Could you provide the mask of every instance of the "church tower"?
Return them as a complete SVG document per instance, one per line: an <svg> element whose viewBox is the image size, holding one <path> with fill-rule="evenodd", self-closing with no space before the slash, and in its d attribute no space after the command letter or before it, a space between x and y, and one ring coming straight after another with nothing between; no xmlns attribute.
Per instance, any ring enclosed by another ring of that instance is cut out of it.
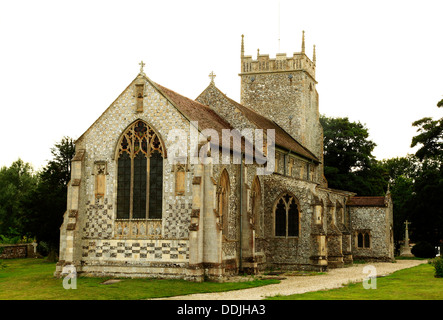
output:
<svg viewBox="0 0 443 320"><path fill-rule="evenodd" d="M257 50L257 60L244 54L244 38L242 34L241 51L241 100L241 104L247 106L266 117L271 119L317 156L322 162L323 158L323 137L322 130L319 120L318 97L315 78L316 56L314 45L312 61L305 53L305 38L303 30L301 51L289 56L283 53L277 53L275 58L270 58L268 54L262 54Z"/></svg>

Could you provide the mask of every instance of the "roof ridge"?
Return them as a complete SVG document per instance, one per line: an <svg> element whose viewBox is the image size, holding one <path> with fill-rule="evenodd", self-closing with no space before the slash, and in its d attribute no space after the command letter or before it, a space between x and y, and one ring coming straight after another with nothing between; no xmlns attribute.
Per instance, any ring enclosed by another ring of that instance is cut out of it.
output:
<svg viewBox="0 0 443 320"><path fill-rule="evenodd" d="M215 84L211 83L197 98L197 99L211 86L215 88L223 97L236 106L240 107L240 111L244 114L247 119L253 123L258 127L261 127L257 122L247 116L242 108L265 120L270 122L279 128L285 134L289 137L305 151L312 157L317 161L320 162L320 161L317 156L304 146L301 143L285 130L274 121L273 120L266 117L249 107L237 102L229 97L220 90ZM297 152L296 150L292 150L292 151Z"/></svg>
<svg viewBox="0 0 443 320"><path fill-rule="evenodd" d="M296 142L306 151L308 152L319 161L318 157L314 154L307 148L284 129L273 120L269 119L271 121L277 126L284 132L288 135Z"/></svg>
<svg viewBox="0 0 443 320"><path fill-rule="evenodd" d="M253 150L256 150L253 141L249 141L246 137L242 136L238 129L234 128L230 122L226 119L222 117L210 107L199 102L182 95L176 92L157 83L154 83L157 87L168 99L172 101L177 109L190 121L194 121L189 116L190 108L195 109L202 108L211 115L221 128L221 130L226 129L231 131L236 130L240 134L241 142L241 146L242 152L246 152L246 146L252 145ZM180 104L185 102L181 101L175 101L178 99L184 100L190 105L187 107L183 105L181 107ZM220 147L224 147L221 139L219 139L219 143ZM206 118L204 119L209 121L212 119ZM218 131L216 127L211 128ZM183 111L183 107L188 110ZM260 151L260 156L263 156ZM234 148L234 145L231 146Z"/></svg>

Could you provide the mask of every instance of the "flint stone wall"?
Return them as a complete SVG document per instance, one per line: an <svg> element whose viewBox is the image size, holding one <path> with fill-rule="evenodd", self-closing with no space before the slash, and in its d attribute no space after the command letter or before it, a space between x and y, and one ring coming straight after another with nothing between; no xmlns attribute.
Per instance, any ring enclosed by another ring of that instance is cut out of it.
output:
<svg viewBox="0 0 443 320"><path fill-rule="evenodd" d="M0 244L0 259L7 259L28 258L35 258L36 256L34 252L34 246L30 243L24 244Z"/></svg>
<svg viewBox="0 0 443 320"><path fill-rule="evenodd" d="M354 259L375 260L384 260L389 261L393 259L392 250L392 242L390 241L389 222L389 218L388 209L385 207L357 207L353 206L348 208L350 217L350 223L352 230L351 234L353 255ZM361 230L370 230L370 248L357 248L357 238L356 234Z"/></svg>
<svg viewBox="0 0 443 320"><path fill-rule="evenodd" d="M189 132L189 122L146 80L145 84L143 112L136 112L135 95L135 83L130 84L125 90L83 135L76 143L76 149L85 149L81 182L79 210L80 225L77 230L82 241L76 244L81 245L82 261L91 264L95 261L101 263L104 258L113 263L119 261L124 264L137 261L141 263L149 261L156 261L159 254L158 250L152 255L147 253L146 258L142 258L136 254L129 254L127 247L133 247L136 240L126 239L117 239L114 220L116 216L116 177L117 163L115 157L115 151L121 134L136 120L141 119L156 130L168 151L172 142L168 142L168 135L172 129L179 129ZM190 163L186 175L185 195L175 196L175 176L172 166L165 157L164 162L162 235L161 236L162 245L155 248L165 245L178 249L173 244L180 240L181 249L189 252L188 243L190 216L192 209L192 167ZM95 198L94 164L98 161L105 162L107 170L105 194L103 198L99 200ZM187 262L188 254L180 253L175 253L168 253L168 257L175 261L175 255L180 255L179 262ZM148 246L152 240L140 240L140 246ZM190 144L188 139L186 154L189 155L189 148ZM109 242L109 245L98 245ZM119 250L124 250L121 256ZM88 244L97 243L93 246Z"/></svg>

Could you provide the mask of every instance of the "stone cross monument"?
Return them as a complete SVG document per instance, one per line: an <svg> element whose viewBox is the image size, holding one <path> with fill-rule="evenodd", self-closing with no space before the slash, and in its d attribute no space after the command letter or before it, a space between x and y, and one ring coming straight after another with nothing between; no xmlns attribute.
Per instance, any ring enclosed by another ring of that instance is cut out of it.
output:
<svg viewBox="0 0 443 320"><path fill-rule="evenodd" d="M409 240L408 229L408 225L411 223L406 220L404 224L405 224L405 239L404 244L400 251L400 256L409 257L413 257L413 255L409 246Z"/></svg>

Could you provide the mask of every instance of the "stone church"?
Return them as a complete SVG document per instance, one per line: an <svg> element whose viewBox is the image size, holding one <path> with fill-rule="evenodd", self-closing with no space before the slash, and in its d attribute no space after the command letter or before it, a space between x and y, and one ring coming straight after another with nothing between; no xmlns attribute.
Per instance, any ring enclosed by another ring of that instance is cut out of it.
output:
<svg viewBox="0 0 443 320"><path fill-rule="evenodd" d="M360 197L352 192L330 189L323 174L323 135L319 117L319 100L315 77L316 64L315 45L312 58L307 57L303 32L301 51L290 56L278 53L274 59L258 52L256 59L245 54L243 35L241 41L241 98L239 103L229 98L215 85L213 72L208 87L193 101L151 80L144 72L142 62L139 74L76 142L68 191L67 209L60 231L60 253L55 275L62 276L66 266L74 266L78 274L97 276L178 278L199 281L207 279L220 281L238 273L258 273L265 270L325 270L351 264L354 259L389 261L393 259L393 207L389 192L383 197ZM263 132L263 139L273 137L261 145L255 137L240 134L244 132ZM226 137L229 143L222 142L217 137ZM219 161L222 151L225 161Z"/></svg>

